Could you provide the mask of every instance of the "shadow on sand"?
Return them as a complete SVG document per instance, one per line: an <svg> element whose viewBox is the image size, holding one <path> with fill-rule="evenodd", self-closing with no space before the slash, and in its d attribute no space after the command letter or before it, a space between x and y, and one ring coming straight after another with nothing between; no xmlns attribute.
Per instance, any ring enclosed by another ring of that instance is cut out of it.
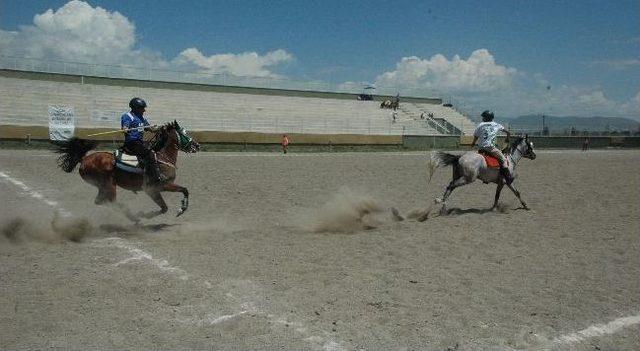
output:
<svg viewBox="0 0 640 351"><path fill-rule="evenodd" d="M482 209L472 208L467 209L455 208L450 208L445 215L453 215L476 214L482 214L494 212L495 213L500 213L504 214L510 211L525 210L528 209L521 206L516 208L512 208L512 209L505 205L502 205L497 208L486 208Z"/></svg>
<svg viewBox="0 0 640 351"><path fill-rule="evenodd" d="M467 209L457 208L449 208L445 215L454 215L475 214L483 214L491 212L495 211L491 208L486 208L482 209L472 208Z"/></svg>
<svg viewBox="0 0 640 351"><path fill-rule="evenodd" d="M99 230L105 233L110 234L117 233L127 235L132 235L142 233L153 233L162 231L167 228L172 227L179 224L172 224L160 223L158 224L149 224L145 225L141 224L124 225L112 224L104 224L99 226Z"/></svg>

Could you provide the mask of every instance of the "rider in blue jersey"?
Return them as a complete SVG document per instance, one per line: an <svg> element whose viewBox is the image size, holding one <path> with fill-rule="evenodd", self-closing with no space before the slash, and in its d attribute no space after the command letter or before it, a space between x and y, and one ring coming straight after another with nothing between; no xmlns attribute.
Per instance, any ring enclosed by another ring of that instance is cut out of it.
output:
<svg viewBox="0 0 640 351"><path fill-rule="evenodd" d="M129 105L131 111L122 115L121 120L121 127L125 132L125 140L123 149L127 153L141 157L145 167L145 173L153 183L164 183L167 179L160 170L155 152L148 147L144 142L143 137L145 130L154 131L158 129L154 126L151 126L148 121L144 118L144 113L147 106L146 102L142 99L137 97L130 100Z"/></svg>

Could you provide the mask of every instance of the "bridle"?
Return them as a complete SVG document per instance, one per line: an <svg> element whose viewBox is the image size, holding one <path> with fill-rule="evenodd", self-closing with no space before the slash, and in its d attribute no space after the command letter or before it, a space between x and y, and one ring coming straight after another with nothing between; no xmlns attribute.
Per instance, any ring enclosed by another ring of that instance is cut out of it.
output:
<svg viewBox="0 0 640 351"><path fill-rule="evenodd" d="M521 157L531 158L535 158L535 154L532 152L533 148L532 146L526 137L521 139L522 140L526 146L526 150L521 149L521 147L523 143L521 142L520 142L515 146L515 150L521 155Z"/></svg>

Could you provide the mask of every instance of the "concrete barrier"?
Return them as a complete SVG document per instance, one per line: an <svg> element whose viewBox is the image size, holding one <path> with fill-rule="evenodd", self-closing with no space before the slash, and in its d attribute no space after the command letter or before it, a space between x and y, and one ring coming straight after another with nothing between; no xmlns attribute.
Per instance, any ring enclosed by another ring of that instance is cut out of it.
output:
<svg viewBox="0 0 640 351"><path fill-rule="evenodd" d="M389 146L412 150L430 150L434 149L453 150L457 149L464 150L469 149L473 137L467 136L450 136L440 135L428 136L370 135L348 134L309 134L287 133L292 145L344 146L365 147ZM237 144L242 145L278 145L282 137L281 133L232 132L208 131L195 131L190 134L202 144L221 145ZM49 140L49 134L48 127L42 126L0 125L0 141L36 141L45 142ZM584 136L532 136L532 140L536 149L552 148L581 149L585 138ZM640 148L640 136L589 136L589 148L621 147L626 148ZM91 134L113 130L104 128L76 128L75 133L76 137L85 138ZM105 142L121 143L123 136L120 132L88 138ZM498 138L499 145L504 145L504 138Z"/></svg>

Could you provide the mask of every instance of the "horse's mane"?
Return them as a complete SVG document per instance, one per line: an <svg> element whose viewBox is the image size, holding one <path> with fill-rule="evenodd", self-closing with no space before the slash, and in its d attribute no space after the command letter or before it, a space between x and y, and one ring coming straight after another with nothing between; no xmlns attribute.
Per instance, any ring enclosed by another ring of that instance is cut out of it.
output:
<svg viewBox="0 0 640 351"><path fill-rule="evenodd" d="M156 152L164 148L168 140L168 133L170 130L174 130L178 128L178 124L176 120L175 122L170 122L163 125L160 129L152 138L149 142L150 148Z"/></svg>
<svg viewBox="0 0 640 351"><path fill-rule="evenodd" d="M515 149L516 149L519 144L521 143L524 138L525 137L517 136L519 137L515 137L513 141L511 142L509 146L506 147L503 151L503 153L510 153Z"/></svg>

